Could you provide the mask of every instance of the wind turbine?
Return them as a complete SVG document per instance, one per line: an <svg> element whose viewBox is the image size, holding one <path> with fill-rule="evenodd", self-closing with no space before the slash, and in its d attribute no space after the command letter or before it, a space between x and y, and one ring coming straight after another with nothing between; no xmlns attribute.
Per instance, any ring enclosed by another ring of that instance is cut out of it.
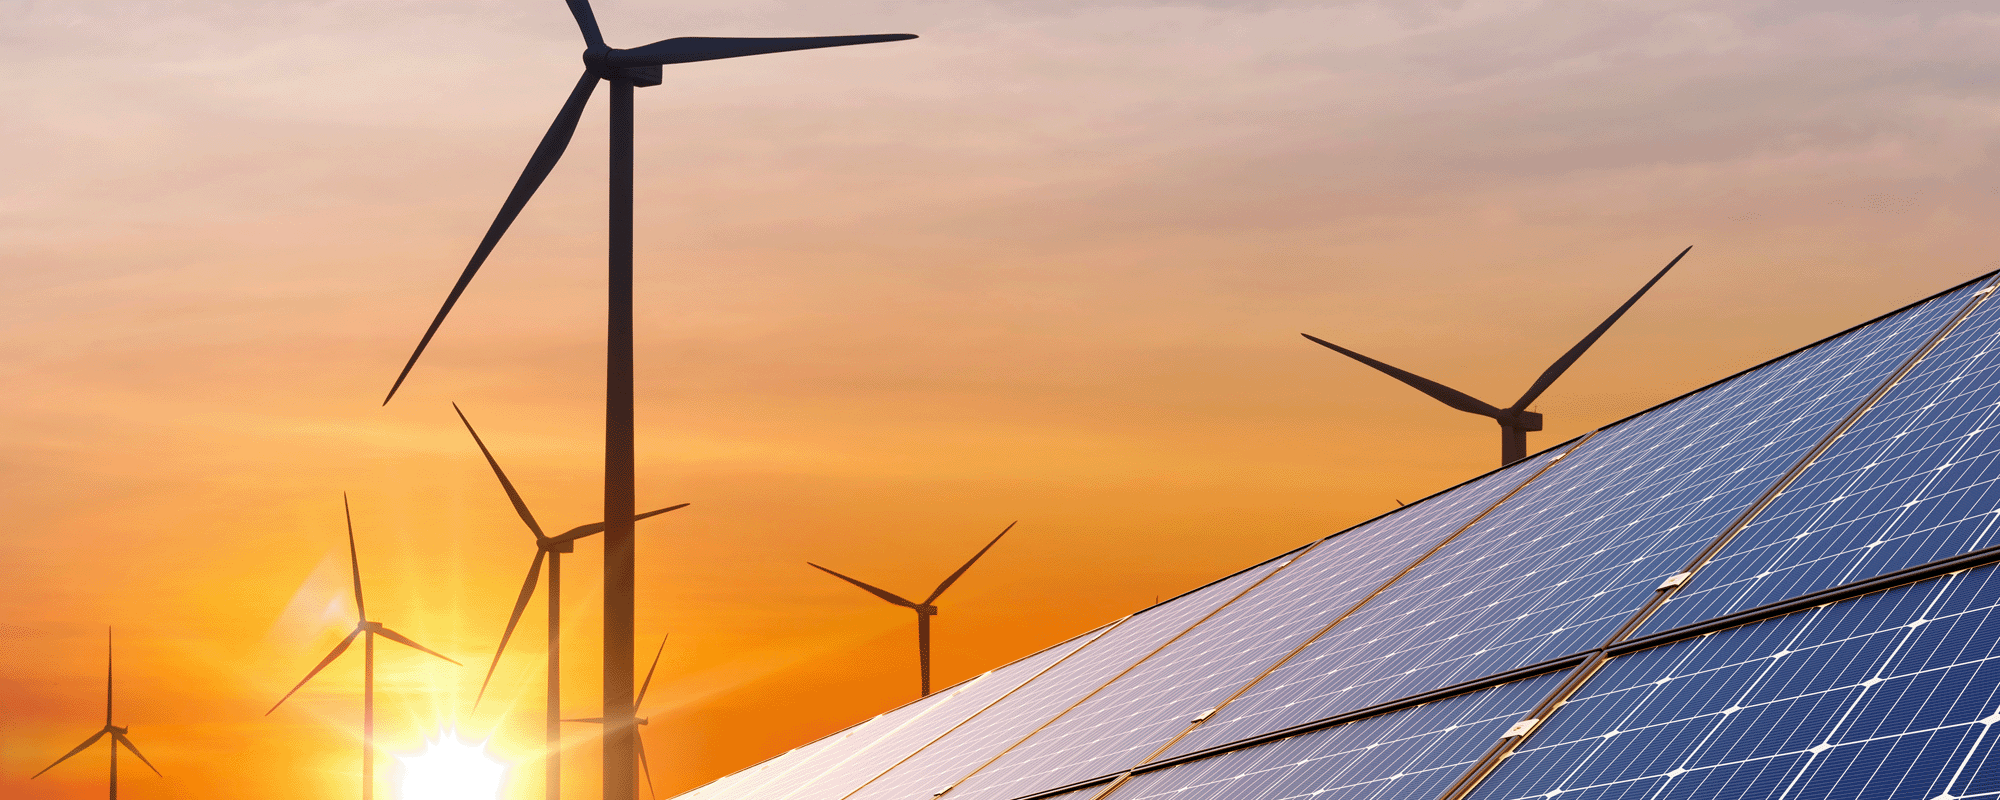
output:
<svg viewBox="0 0 2000 800"><path fill-rule="evenodd" d="M1603 322L1552 364L1514 404L1504 409L1493 406L1459 391L1308 334L1300 334L1313 342L1348 356L1392 377L1455 409L1492 418L1501 426L1501 466L1517 461L1526 456L1526 432L1542 430L1543 415L1525 410L1546 390L1597 340L1690 250L1691 245L1682 251Z"/></svg>
<svg viewBox="0 0 2000 800"><path fill-rule="evenodd" d="M647 690L653 677L668 637L663 635L662 642L633 703L635 709L642 704ZM643 748L643 738L638 736L635 729L633 741L638 760L646 780L649 798L656 796ZM580 722L602 724L606 721L603 717L595 718L577 718L561 720L567 722ZM648 724L648 717L634 717L633 724L641 726Z"/></svg>
<svg viewBox="0 0 2000 800"><path fill-rule="evenodd" d="M113 740L110 750L109 796L113 800L117 799L117 752L121 744L158 776L164 777L140 752L127 736L129 728L112 725L113 711L113 697L111 629L107 627L107 665L106 714L104 727L56 761L30 778L36 778L64 761L88 748L108 734Z"/></svg>
<svg viewBox="0 0 2000 800"><path fill-rule="evenodd" d="M921 697L927 697L930 693L930 617L939 613L939 609L933 604L944 592L1015 525L1018 521L1012 522L998 535L963 565L948 577L921 603L911 601L887 591L813 563L807 562L811 566L852 584L892 604L914 610L917 616L918 644L920 661Z"/></svg>
<svg viewBox="0 0 2000 800"><path fill-rule="evenodd" d="M549 800L560 798L560 624L561 554L573 552L575 541L600 532L606 527L600 522L580 526L553 537L545 534L505 473L464 414L454 403L453 407L493 471L516 511L535 538L537 551L475 701L475 711L489 684L501 655L534 593L545 559L548 576L546 712L545 721L545 797ZM684 503L635 515L635 521L688 506Z"/></svg>
<svg viewBox="0 0 2000 800"><path fill-rule="evenodd" d="M374 745L373 741L374 639L377 635L458 665L456 661L425 647L377 622L367 620L365 611L350 509L343 493L343 506L346 513L354 596L359 621L353 630L292 689L266 712L267 716L346 651L358 636L364 637L364 696L362 774L362 800L372 800L374 787L373 772Z"/></svg>
<svg viewBox="0 0 2000 800"><path fill-rule="evenodd" d="M609 281L605 446L605 502L603 709L606 719L633 718L632 665L634 602L634 525L635 499L633 397L633 177L634 155L633 89L662 83L664 65L801 50L913 39L911 34L774 38L678 37L628 49L613 49L605 43L588 0L565 0L585 40L584 71L387 396L384 405L392 398L483 262L565 151L597 82L610 82ZM628 799L636 794L635 755L631 725L606 725L603 749L604 796Z"/></svg>

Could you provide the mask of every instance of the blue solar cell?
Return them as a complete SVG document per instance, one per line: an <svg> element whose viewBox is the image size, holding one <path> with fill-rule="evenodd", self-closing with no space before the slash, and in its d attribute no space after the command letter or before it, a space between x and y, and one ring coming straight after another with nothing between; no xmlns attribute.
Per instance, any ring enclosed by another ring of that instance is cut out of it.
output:
<svg viewBox="0 0 2000 800"><path fill-rule="evenodd" d="M1176 744L1170 753L1186 753L1602 646L1673 575L1686 565L1963 306L1967 295L1960 293L1934 300L1690 395L1598 434L1425 562Z"/></svg>
<svg viewBox="0 0 2000 800"><path fill-rule="evenodd" d="M1097 638L1109 628L1103 628L1070 640L890 712L854 730L838 745L818 750L762 784L731 789L719 787L689 795L709 800L728 798L755 798L759 800L836 800L847 795Z"/></svg>
<svg viewBox="0 0 2000 800"><path fill-rule="evenodd" d="M1178 636L1300 554L1295 551L1126 618L1079 651L947 733L848 796L860 800L906 800L929 797L1015 745L1082 698L1112 680L1135 663Z"/></svg>
<svg viewBox="0 0 2000 800"><path fill-rule="evenodd" d="M2000 381L2000 303L1988 301L1967 318L1647 622L1646 632L1669 629L1996 544L1995 522L2000 519Z"/></svg>
<svg viewBox="0 0 2000 800"><path fill-rule="evenodd" d="M1137 775L1107 796L1105 800L1282 800L1290 798L1409 798L1424 800L1437 797L1561 682L1568 671L1558 672L1249 747Z"/></svg>
<svg viewBox="0 0 2000 800"><path fill-rule="evenodd" d="M1326 539L1260 585L1071 710L1000 759L954 789L952 800L1002 800L1125 770L1144 759L1186 728L1200 711L1216 706L1327 624L1537 473L1558 451L1551 450Z"/></svg>
<svg viewBox="0 0 2000 800"><path fill-rule="evenodd" d="M1985 567L1723 631L1613 659L1472 793L1474 799L1573 797L1663 800L1723 798L1961 798L2000 792L2000 761L1993 754L2000 715L2000 568Z"/></svg>

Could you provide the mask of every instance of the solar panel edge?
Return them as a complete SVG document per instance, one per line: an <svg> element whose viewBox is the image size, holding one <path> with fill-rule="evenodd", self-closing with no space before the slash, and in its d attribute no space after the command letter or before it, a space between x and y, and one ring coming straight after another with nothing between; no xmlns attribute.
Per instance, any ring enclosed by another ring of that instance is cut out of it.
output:
<svg viewBox="0 0 2000 800"><path fill-rule="evenodd" d="M1611 639L1590 653L1585 663L1536 707L1530 717L1543 723L1607 664L1624 638L1633 634L1705 565L1817 459L1845 432L1859 422L1888 392L2000 287L2000 270L1985 275L1822 340L1813 346L1838 338L1926 303L1985 282L1986 287L1975 293L1921 345L1913 349L1898 368L1890 373L1811 449L1770 486L1683 569L1681 580L1662 587L1615 632ZM1501 740L1437 800L1463 800L1513 752L1535 733L1532 728L1519 736ZM1697 630L1729 617L1725 617L1676 628L1684 633L1669 640L1661 638L1667 632L1644 638L1648 641L1660 639L1654 647L1705 634ZM1771 604L1773 608L1790 606L1802 597ZM1792 612L1768 612L1767 619ZM2000 558L2000 547L1995 547L1990 557ZM1937 570L1936 563L1923 567Z"/></svg>

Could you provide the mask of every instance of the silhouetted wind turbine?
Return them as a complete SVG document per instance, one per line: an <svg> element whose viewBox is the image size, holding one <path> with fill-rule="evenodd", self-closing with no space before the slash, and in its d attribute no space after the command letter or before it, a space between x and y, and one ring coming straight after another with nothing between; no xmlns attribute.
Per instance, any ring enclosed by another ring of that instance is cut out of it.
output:
<svg viewBox="0 0 2000 800"><path fill-rule="evenodd" d="M1531 387L1511 406L1501 409L1459 391L1308 334L1300 334L1316 343L1339 352L1378 370L1455 409L1496 419L1501 428L1501 464L1505 466L1526 456L1526 432L1542 430L1543 415L1525 410L1560 377L1565 371L1690 250L1690 246L1682 251L1603 322L1543 372Z"/></svg>
<svg viewBox="0 0 2000 800"><path fill-rule="evenodd" d="M807 562L811 566L850 583L892 604L914 610L917 615L920 664L921 696L927 697L930 693L930 617L940 612L933 603L982 556L1013 527L1017 522L1012 522L993 540L947 578L921 603L914 602L879 588L813 563Z"/></svg>
<svg viewBox="0 0 2000 800"><path fill-rule="evenodd" d="M606 45L588 0L565 0L587 44L582 57L586 68L443 304L384 400L392 398L480 266L563 154L598 81L611 83L609 221L609 308L607 348L603 680L604 715L610 719L630 718L633 714L630 654L633 645L635 476L633 442L633 305L632 268L634 131L633 88L661 84L664 65L801 50L914 39L912 34L774 38L679 37L625 50ZM604 796L625 799L636 794L635 754L627 725L608 725L603 750Z"/></svg>
<svg viewBox="0 0 2000 800"><path fill-rule="evenodd" d="M635 709L641 705L647 690L653 677L668 637L663 635L662 642L634 701ZM649 798L656 796L643 748L643 738L634 733L635 750L647 784ZM603 724L605 719L600 717L567 719L562 721ZM648 724L648 717L634 717L634 724L641 726Z"/></svg>
<svg viewBox="0 0 2000 800"><path fill-rule="evenodd" d="M377 622L367 620L363 598L350 509L347 504L347 497L343 493L343 507L346 514L355 603L359 620L355 628L292 689L266 712L267 716L347 650L357 636L364 636L364 701L362 771L362 799L369 800L373 797L373 743L374 637L380 636L458 665L456 661L429 649Z"/></svg>
<svg viewBox="0 0 2000 800"><path fill-rule="evenodd" d="M86 749L108 734L114 739L110 749L109 796L112 800L117 799L117 748L122 745L158 775L164 777L140 752L127 736L129 728L112 725L113 711L113 694L111 629L107 627L107 665L106 714L104 727L56 761L30 778L35 778Z"/></svg>
<svg viewBox="0 0 2000 800"><path fill-rule="evenodd" d="M554 537L545 535L520 495L461 410L454 403L453 407L493 471L517 513L535 538L537 551L475 701L475 710L481 701L504 650L534 593L545 559L548 575L546 712L545 719L545 798L555 800L560 797L560 556L574 551L574 541L602 532L604 524L600 522L579 526ZM684 503L635 515L635 521L688 506Z"/></svg>

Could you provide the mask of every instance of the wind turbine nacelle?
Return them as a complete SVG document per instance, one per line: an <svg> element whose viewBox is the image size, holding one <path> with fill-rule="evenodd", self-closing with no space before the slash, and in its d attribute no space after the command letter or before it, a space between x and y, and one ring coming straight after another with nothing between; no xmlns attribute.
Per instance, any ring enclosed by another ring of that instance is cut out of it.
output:
<svg viewBox="0 0 2000 800"><path fill-rule="evenodd" d="M603 50L587 50L583 56L583 60L592 75L605 80L629 80L637 87L659 86L663 81L663 65L657 64L619 65L614 63L615 56L619 51L607 49Z"/></svg>
<svg viewBox="0 0 2000 800"><path fill-rule="evenodd" d="M934 616L940 613L938 607L926 604L912 607L921 615L928 616Z"/></svg>
<svg viewBox="0 0 2000 800"><path fill-rule="evenodd" d="M124 735L129 733L129 728L109 725L107 725L105 731L117 735Z"/></svg>
<svg viewBox="0 0 2000 800"><path fill-rule="evenodd" d="M1508 417L1499 419L1500 425L1522 431L1543 431L1543 415L1535 412L1522 411Z"/></svg>

